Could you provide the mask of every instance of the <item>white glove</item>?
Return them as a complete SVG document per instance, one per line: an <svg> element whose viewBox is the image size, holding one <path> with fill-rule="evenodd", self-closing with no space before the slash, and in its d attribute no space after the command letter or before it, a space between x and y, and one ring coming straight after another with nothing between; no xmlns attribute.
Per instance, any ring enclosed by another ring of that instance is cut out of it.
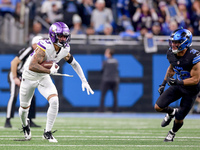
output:
<svg viewBox="0 0 200 150"><path fill-rule="evenodd" d="M55 65L56 64L55 61L50 69L50 74L52 74L52 75L58 72L59 66L56 68Z"/></svg>
<svg viewBox="0 0 200 150"><path fill-rule="evenodd" d="M87 81L83 81L82 84L82 91L85 91L85 88L87 90L87 94L89 95L91 94L89 93L94 94L94 92L91 88Z"/></svg>

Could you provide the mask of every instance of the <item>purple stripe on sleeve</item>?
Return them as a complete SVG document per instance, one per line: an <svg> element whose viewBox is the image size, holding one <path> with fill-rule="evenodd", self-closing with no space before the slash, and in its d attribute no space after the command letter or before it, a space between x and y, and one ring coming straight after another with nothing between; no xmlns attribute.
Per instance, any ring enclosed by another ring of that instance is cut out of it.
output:
<svg viewBox="0 0 200 150"><path fill-rule="evenodd" d="M46 47L41 44L41 43L40 41L37 45L45 50L46 50Z"/></svg>

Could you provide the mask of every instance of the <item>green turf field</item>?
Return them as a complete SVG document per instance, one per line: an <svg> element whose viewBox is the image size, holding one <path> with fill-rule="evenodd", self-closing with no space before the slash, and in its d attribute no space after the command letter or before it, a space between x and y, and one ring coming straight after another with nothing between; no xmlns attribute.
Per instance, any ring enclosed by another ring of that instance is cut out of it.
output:
<svg viewBox="0 0 200 150"><path fill-rule="evenodd" d="M26 150L24 149L33 150L66 150L133 150L200 150L200 119L186 119L183 127L176 135L175 141L167 143L163 141L169 130L171 129L172 123L167 127L161 129L160 124L163 119L137 118L84 118L74 117L76 118L68 117L58 117L56 121L53 129L59 130L55 133L54 132L54 136L58 141L58 143L50 143L46 140L42 140L42 135L45 127L46 117L38 117L35 121L37 124L42 125L42 128L31 128L32 134L32 139L29 141L19 141L23 139L23 133L20 133L19 129L17 129L21 127L20 121L18 116L12 120L13 129L8 129L3 127L5 119L4 117L0 117L0 150Z"/></svg>

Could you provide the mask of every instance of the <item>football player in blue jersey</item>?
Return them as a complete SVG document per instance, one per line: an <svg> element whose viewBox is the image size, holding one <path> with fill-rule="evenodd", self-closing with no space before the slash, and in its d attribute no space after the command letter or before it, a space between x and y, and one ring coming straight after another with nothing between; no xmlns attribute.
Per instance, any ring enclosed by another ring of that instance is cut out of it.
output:
<svg viewBox="0 0 200 150"><path fill-rule="evenodd" d="M183 125L184 119L189 112L193 105L195 101L197 95L200 89L199 85L200 79L200 51L190 48L192 44L192 35L190 31L186 29L176 29L171 35L169 40L169 44L170 48L167 52L167 58L170 64L168 68L164 79L158 90L160 96L157 100L155 106L155 111L167 113L164 119L161 124L162 128L168 125L175 116L175 118L172 129L168 133L164 141L167 142L172 142L174 138L176 133ZM177 108L173 108L169 106L172 102L179 100L181 98L180 106ZM163 91L167 82L170 86L167 90ZM173 78L175 74L177 78Z"/></svg>

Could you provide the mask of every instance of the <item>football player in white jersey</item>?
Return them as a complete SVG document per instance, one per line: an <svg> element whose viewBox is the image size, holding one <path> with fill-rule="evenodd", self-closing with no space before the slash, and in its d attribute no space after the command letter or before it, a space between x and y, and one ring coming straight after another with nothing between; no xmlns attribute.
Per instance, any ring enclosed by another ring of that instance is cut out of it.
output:
<svg viewBox="0 0 200 150"><path fill-rule="evenodd" d="M19 115L21 120L25 138L27 140L31 140L31 133L29 125L29 121L27 118L28 112L33 94L34 94L35 88L38 88L39 92L47 99L49 103L49 107L47 113L46 129L44 131L43 138L48 140L50 142L57 142L57 140L53 137L52 133L52 129L57 116L58 111L59 107L58 97L58 93L56 88L50 77L50 75L57 73L59 67L55 68L55 63L57 63L63 58L71 65L80 78L82 82L82 86L83 92L86 88L88 95L94 93L87 81L80 65L70 53L70 47L69 43L70 39L70 31L68 27L65 23L61 22L56 22L50 26L49 31L49 40L41 40L37 45L37 47L32 55L28 59L25 65L25 69L22 75L22 82L20 88L20 102ZM54 61L52 68L48 69L39 64L45 61Z"/></svg>

